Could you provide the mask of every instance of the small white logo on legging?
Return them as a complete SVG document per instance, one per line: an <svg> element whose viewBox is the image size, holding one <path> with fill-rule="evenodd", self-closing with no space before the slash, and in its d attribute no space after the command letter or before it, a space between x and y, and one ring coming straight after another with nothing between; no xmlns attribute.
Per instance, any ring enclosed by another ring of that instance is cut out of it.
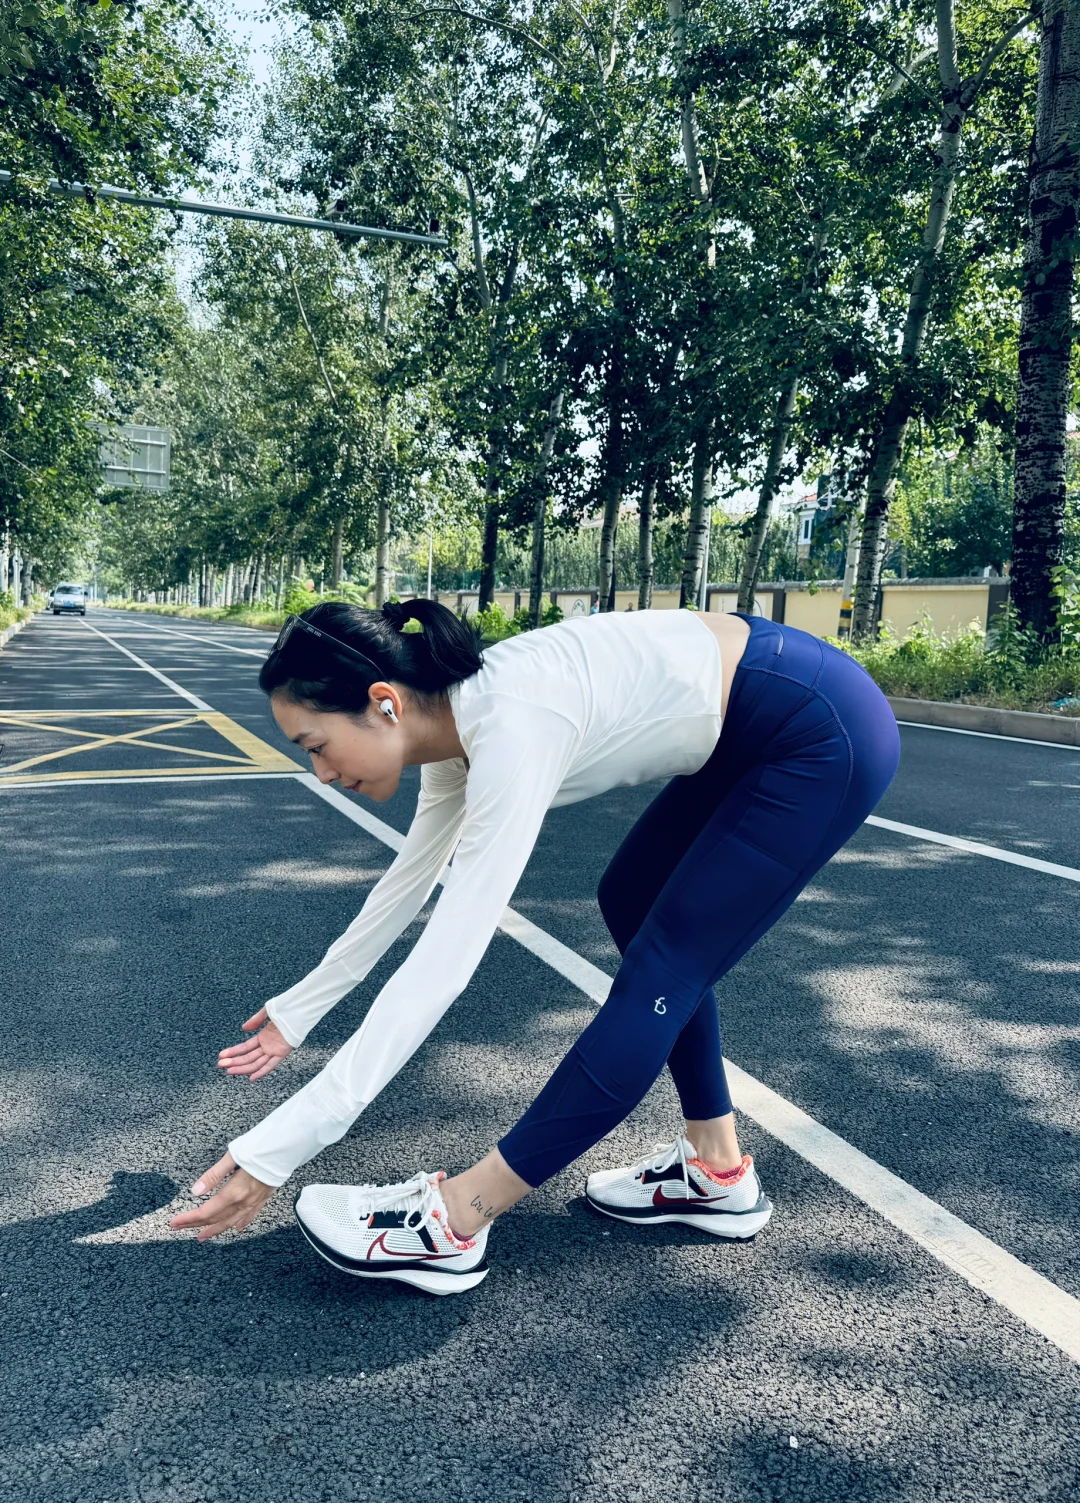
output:
<svg viewBox="0 0 1080 1503"><path fill-rule="evenodd" d="M662 996L657 998L654 1004L654 1012L661 1015L666 1014L667 1009L665 1003L665 998Z"/></svg>

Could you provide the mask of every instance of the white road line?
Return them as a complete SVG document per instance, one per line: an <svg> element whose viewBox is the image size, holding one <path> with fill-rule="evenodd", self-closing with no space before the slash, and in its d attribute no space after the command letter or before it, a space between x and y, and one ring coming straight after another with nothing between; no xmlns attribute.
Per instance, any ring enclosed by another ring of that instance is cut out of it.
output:
<svg viewBox="0 0 1080 1503"><path fill-rule="evenodd" d="M162 635L167 635L173 637L182 638L221 649L241 654L258 656L264 659L267 655L266 651L260 648L249 648L237 646L230 643L196 635L192 633L170 628L155 626L148 630L143 630L138 634L151 638Z"/></svg>
<svg viewBox="0 0 1080 1503"><path fill-rule="evenodd" d="M1009 850L871 815L864 823L895 833L949 847L1075 882L1080 882L1080 869L1046 861Z"/></svg>
<svg viewBox="0 0 1080 1503"><path fill-rule="evenodd" d="M1080 1363L1080 1301L880 1164L739 1067L725 1060L733 1101L739 1110L977 1289L1001 1305L1075 1361ZM606 1000L613 978L512 909L508 908L498 926L599 1005ZM404 838L398 831L309 774L301 773L295 778L392 850L399 850Z"/></svg>
<svg viewBox="0 0 1080 1503"><path fill-rule="evenodd" d="M1080 756L1080 746L1048 741L1036 738L1028 738L1008 736L997 733L982 732L965 728L934 725L897 719L897 724L904 727L921 730L927 730L978 737L985 739L995 739L1014 744L1047 747L1057 750L1069 751Z"/></svg>
<svg viewBox="0 0 1080 1503"><path fill-rule="evenodd" d="M189 786L205 782L234 782L248 780L285 779L295 778L296 774L289 772L250 772L193 774L186 776L167 774L157 775L150 772L141 775L121 777L103 776L99 778L67 779L55 781L36 780L19 783L5 783L0 773L0 793L16 793L31 789L75 789L111 785L117 786L138 783L181 783Z"/></svg>
<svg viewBox="0 0 1080 1503"><path fill-rule="evenodd" d="M138 666L166 685L170 690L186 700L200 711L212 712L212 707L200 698L183 688L172 679L150 665L106 633L83 620L79 623L87 630L96 634L133 661Z"/></svg>

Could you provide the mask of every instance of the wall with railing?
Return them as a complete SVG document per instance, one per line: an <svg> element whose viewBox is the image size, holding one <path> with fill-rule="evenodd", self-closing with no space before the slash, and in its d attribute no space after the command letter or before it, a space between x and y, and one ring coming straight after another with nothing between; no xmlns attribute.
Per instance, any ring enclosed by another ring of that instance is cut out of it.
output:
<svg viewBox="0 0 1080 1503"><path fill-rule="evenodd" d="M885 580L879 592L877 617L901 638L920 620L928 621L936 633L953 635L977 621L985 628L1008 600L1009 582L1006 578L960 578ZM754 614L800 628L821 638L838 634L841 600L841 581L799 582L763 582L757 589ZM545 591L545 599L559 604L566 619L589 615L598 598L598 591L584 587ZM729 613L737 608L738 586L734 583L718 583L708 586L706 610ZM442 592L437 598L457 610L477 610L477 591ZM509 616L528 603L528 591L499 591L494 599ZM678 609L679 590L654 590L652 609ZM637 590L616 590L615 610L637 609Z"/></svg>

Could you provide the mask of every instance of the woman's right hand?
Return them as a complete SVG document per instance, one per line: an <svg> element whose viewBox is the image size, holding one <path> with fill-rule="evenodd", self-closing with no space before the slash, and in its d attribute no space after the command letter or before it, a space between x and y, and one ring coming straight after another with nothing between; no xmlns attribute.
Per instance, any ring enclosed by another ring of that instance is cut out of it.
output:
<svg viewBox="0 0 1080 1503"><path fill-rule="evenodd" d="M279 1066L292 1051L293 1047L285 1039L274 1022L269 1019L267 1011L264 1006L242 1025L245 1032L257 1031L253 1037L240 1044L219 1051L218 1065L230 1075L246 1075L253 1081L263 1078Z"/></svg>

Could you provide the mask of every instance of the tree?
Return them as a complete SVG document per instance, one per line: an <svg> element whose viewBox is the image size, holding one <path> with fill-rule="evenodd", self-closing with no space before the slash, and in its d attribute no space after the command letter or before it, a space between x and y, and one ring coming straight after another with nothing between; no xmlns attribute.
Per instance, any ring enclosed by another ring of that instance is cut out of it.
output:
<svg viewBox="0 0 1080 1503"><path fill-rule="evenodd" d="M1073 270L1076 253L1077 213L1080 202L1080 7L1072 0L1045 0L1041 21L1038 98L1028 177L1028 219L1023 256L1011 596L1023 625L1048 642L1056 631L1052 594L1054 571L1063 558L1066 487L1066 420L1071 392Z"/></svg>
<svg viewBox="0 0 1080 1503"><path fill-rule="evenodd" d="M955 0L936 0L935 31L939 117L929 195L924 218L920 251L911 274L898 360L894 369L871 459L852 625L853 637L866 637L873 628L878 589L887 538L888 517L909 424L920 405L920 359L942 268L942 255L961 166L961 141L964 124L985 92L995 66L1013 40L1029 26L1034 14L1026 10L1018 20L1012 7L1002 15L982 13L974 4L964 13L973 34L966 49L973 57L966 76L961 69Z"/></svg>
<svg viewBox="0 0 1080 1503"><path fill-rule="evenodd" d="M0 21L0 158L17 176L0 190L0 533L51 571L62 571L91 523L93 499L100 485L96 421L116 419L133 387L169 341L177 303L169 296L168 237L156 216L103 202L59 200L46 192L39 178L52 175L159 189L191 181L208 159L220 90L232 75L232 63L199 10L178 0L91 6L30 0Z"/></svg>

